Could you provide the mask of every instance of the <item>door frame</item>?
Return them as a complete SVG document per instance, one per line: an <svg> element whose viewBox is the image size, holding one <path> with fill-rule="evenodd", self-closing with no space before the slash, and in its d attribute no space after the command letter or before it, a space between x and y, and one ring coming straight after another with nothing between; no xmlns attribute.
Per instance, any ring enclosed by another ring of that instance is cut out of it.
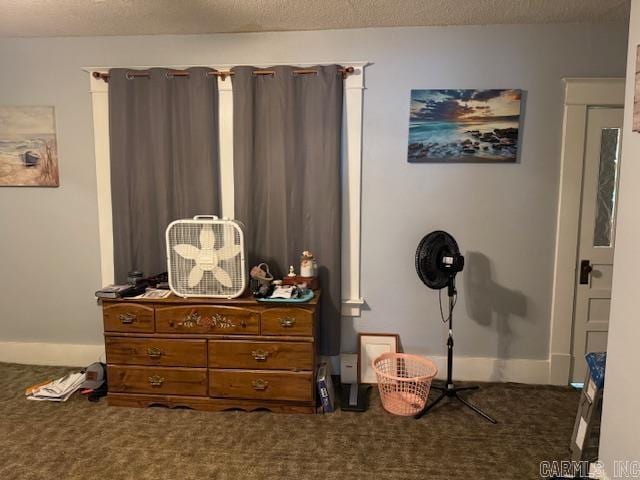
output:
<svg viewBox="0 0 640 480"><path fill-rule="evenodd" d="M549 352L549 383L555 385L567 385L570 380L571 359L576 275L580 221L583 169L586 139L587 114L590 107L624 107L625 78L563 78L564 92L562 142L556 230Z"/></svg>

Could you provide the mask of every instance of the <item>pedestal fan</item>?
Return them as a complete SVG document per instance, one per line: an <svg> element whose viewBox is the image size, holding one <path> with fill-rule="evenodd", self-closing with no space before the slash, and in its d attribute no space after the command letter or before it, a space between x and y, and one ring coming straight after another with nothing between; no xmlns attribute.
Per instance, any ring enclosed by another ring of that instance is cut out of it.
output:
<svg viewBox="0 0 640 480"><path fill-rule="evenodd" d="M487 420L495 424L497 421L477 407L458 395L459 392L478 389L479 386L455 387L452 379L453 359L453 312L457 298L457 291L455 285L456 274L462 271L464 266L464 258L460 253L457 243L451 235L443 231L434 231L424 237L420 242L417 249L415 260L417 273L422 282L428 287L439 291L446 287L449 300L448 317L443 316L443 321L449 323L447 346L447 376L445 386L432 385L432 388L441 391L440 395L431 403L427 403L422 411L415 415L416 419L420 418L446 397L457 400ZM442 305L440 301L440 308L442 314Z"/></svg>

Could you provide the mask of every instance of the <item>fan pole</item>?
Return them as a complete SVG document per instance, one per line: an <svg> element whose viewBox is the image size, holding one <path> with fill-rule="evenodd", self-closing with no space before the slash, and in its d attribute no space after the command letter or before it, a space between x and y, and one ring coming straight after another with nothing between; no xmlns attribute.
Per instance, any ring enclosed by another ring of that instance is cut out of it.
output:
<svg viewBox="0 0 640 480"><path fill-rule="evenodd" d="M455 277L450 275L447 287L449 302L448 317L449 327L447 343L447 373L446 388L453 388L453 379L452 375L453 365L453 348L454 344L453 333L453 318L454 298L457 293L455 286Z"/></svg>
<svg viewBox="0 0 640 480"><path fill-rule="evenodd" d="M453 332L453 311L455 303L454 299L457 294L455 283L455 275L450 275L447 284L447 292L449 300L449 316L448 320L449 326L449 332L447 342L447 372L446 383L443 387L434 385L430 388L441 391L439 396L432 402L426 404L422 411L415 415L416 420L420 418L446 397L451 397L456 399L475 412L490 422L496 424L497 421L477 407L458 395L458 392L473 390L477 390L479 386L459 387L455 387L453 381L452 373L453 367L453 349L454 345Z"/></svg>

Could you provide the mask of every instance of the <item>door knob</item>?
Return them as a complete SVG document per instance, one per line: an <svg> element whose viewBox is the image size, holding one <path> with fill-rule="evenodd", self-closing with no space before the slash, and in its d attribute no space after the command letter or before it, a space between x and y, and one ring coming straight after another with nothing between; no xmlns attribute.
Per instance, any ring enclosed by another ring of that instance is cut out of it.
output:
<svg viewBox="0 0 640 480"><path fill-rule="evenodd" d="M581 260L580 267L579 284L584 285L589 284L589 276L593 269L592 265L591 265L589 260Z"/></svg>

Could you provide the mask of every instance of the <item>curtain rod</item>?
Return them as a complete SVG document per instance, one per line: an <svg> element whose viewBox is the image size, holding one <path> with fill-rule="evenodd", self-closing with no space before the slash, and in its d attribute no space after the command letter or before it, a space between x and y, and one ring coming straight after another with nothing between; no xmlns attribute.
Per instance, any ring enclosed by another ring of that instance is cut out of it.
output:
<svg viewBox="0 0 640 480"><path fill-rule="evenodd" d="M149 70L133 70L127 73L128 77L132 78L137 77L149 78L150 74ZM228 76L234 76L234 71L213 71L206 74L210 76L220 77L224 82ZM188 71L180 70L170 70L167 74L168 76L189 77L190 73ZM96 71L92 72L92 76L97 79L101 79L107 83L111 74ZM355 69L351 66L347 67L341 67L337 70L345 78L349 75L354 73ZM318 74L317 70L311 69L299 69L291 72L296 75L313 74ZM273 70L267 69L260 69L251 73L254 75L274 75L277 73Z"/></svg>

